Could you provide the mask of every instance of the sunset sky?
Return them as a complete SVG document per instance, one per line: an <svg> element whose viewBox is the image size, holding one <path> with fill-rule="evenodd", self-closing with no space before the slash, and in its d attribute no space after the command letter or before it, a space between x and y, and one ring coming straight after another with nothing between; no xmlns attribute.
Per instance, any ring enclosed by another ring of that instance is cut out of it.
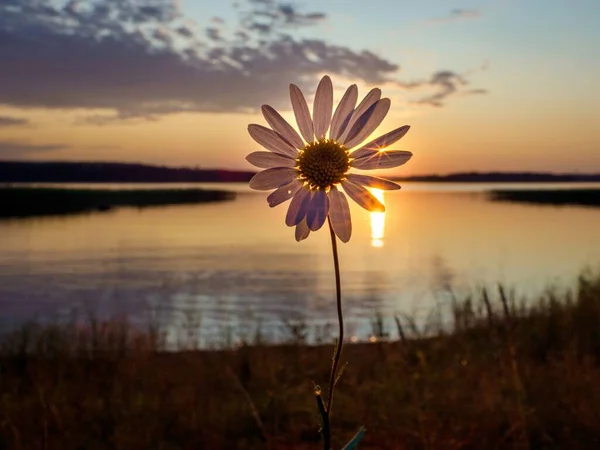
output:
<svg viewBox="0 0 600 450"><path fill-rule="evenodd" d="M276 0L113 0L97 1L29 0L0 0L0 160L49 160L122 161L169 165L252 169L243 156L259 148L246 133L247 123L266 124L259 112L261 104L271 104L291 119L288 89L289 82L301 86L310 102L320 76L330 74L338 99L349 84L356 83L362 95L377 85L393 103L380 131L385 132L407 123L413 128L394 148L414 152L412 161L395 172L405 175L472 170L507 170L600 172L600 59L597 52L600 39L600 0L502 0L472 1L425 0L410 2L391 0L280 1Z"/></svg>

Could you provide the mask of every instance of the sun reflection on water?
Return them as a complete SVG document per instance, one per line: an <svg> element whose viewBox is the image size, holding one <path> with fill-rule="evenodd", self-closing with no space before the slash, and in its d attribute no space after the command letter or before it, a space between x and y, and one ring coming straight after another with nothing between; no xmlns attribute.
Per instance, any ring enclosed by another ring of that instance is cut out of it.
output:
<svg viewBox="0 0 600 450"><path fill-rule="evenodd" d="M383 247L384 241L385 216L385 212L370 212L371 234L371 245L374 247ZM384 205L384 194L383 190L373 188L369 191Z"/></svg>

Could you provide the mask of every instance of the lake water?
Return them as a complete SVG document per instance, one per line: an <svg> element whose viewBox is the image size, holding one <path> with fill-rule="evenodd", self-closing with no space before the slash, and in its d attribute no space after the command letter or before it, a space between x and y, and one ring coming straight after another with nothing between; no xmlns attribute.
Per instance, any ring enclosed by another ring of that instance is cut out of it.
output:
<svg viewBox="0 0 600 450"><path fill-rule="evenodd" d="M282 340L296 321L309 324L312 338L327 336L327 325L335 322L335 289L329 234L325 228L298 244L284 221L287 204L270 210L263 194L250 191L245 185L218 185L239 192L236 200L230 202L137 209L125 208L108 212L60 217L0 221L0 324L11 325L35 318L47 320L92 314L100 317L126 315L136 321L159 320L172 337L181 334L181 330L199 326L202 345L216 345L224 339L250 338L258 327L268 339ZM373 317L381 313L391 326L393 315L409 314L422 320L433 310L448 301L443 289L449 285L460 296L484 286L494 287L498 281L516 289L517 295L534 295L551 285L569 287L583 268L600 268L600 208L537 206L488 201L486 189L522 187L517 185L447 184L405 183L401 191L384 193L387 213L369 213L352 203L353 236L349 244L339 244L343 294L349 336L368 337ZM570 187L566 185L525 185L529 188Z"/></svg>

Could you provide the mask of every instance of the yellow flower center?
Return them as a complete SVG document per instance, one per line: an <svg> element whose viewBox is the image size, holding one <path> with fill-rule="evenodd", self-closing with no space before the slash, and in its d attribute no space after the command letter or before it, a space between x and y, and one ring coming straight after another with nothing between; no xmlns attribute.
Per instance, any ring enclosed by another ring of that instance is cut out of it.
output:
<svg viewBox="0 0 600 450"><path fill-rule="evenodd" d="M310 143L300 150L297 160L297 167L300 173L299 178L308 183L309 187L313 189L328 189L333 185L342 181L349 169L349 152L344 146L330 139L321 139L321 140Z"/></svg>

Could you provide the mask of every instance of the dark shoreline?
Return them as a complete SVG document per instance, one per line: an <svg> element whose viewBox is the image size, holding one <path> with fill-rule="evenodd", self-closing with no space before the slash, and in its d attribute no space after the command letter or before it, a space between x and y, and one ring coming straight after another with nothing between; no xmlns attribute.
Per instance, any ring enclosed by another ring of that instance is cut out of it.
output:
<svg viewBox="0 0 600 450"><path fill-rule="evenodd" d="M558 206L579 206L600 207L600 189L593 189L557 189L525 190L497 190L489 191L489 198L493 201L497 201Z"/></svg>
<svg viewBox="0 0 600 450"><path fill-rule="evenodd" d="M192 204L233 200L237 194L228 191L200 189L196 188L190 189L113 190L105 189L32 188L7 187L0 189L0 219L61 215L108 211L118 207L146 207L183 204Z"/></svg>
<svg viewBox="0 0 600 450"><path fill-rule="evenodd" d="M120 207L145 207L227 201L235 199L236 194L232 191L195 188L169 189L101 189L38 187L10 187L0 187L0 219L38 217L108 211ZM557 206L577 206L600 207L600 188L574 188L572 189L500 189L488 191L486 195L492 201Z"/></svg>

